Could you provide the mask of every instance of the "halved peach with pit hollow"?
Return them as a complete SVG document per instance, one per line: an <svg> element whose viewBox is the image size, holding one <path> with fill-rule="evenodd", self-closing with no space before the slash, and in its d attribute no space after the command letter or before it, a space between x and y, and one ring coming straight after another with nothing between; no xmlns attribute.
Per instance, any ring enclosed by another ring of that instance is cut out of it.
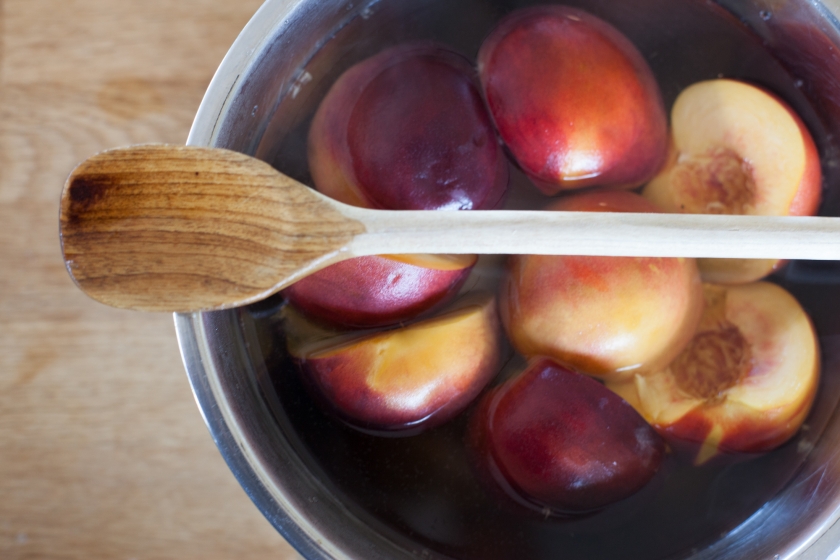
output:
<svg viewBox="0 0 840 560"><path fill-rule="evenodd" d="M460 412L471 402L498 371L501 351L500 330L494 298L486 295L459 305L456 309L439 316L398 328L361 336L344 336L321 339L318 335L307 341L289 339L289 351L300 363L307 383L321 400L340 418L350 425L366 431L396 435L409 435L445 422ZM307 329L291 328L296 332L306 333Z"/></svg>
<svg viewBox="0 0 840 560"><path fill-rule="evenodd" d="M777 285L765 282L732 286L704 285L706 307L695 336L678 357L666 369L647 375L637 375L631 383L612 388L635 406L657 431L676 446L691 452L695 464L701 464L719 455L739 456L764 452L779 446L795 434L809 412L817 390L820 366L818 342L810 319L793 296Z"/></svg>
<svg viewBox="0 0 840 560"><path fill-rule="evenodd" d="M818 152L809 131L794 110L775 95L761 88L736 80L720 79L695 83L678 96L671 113L672 140L667 166L643 189L643 195L667 212L682 213L743 214L776 216L789 215L813 215L817 210L821 195L821 172ZM716 283L746 283L765 277L779 265L778 261L763 259L698 259L698 265L705 281Z"/></svg>

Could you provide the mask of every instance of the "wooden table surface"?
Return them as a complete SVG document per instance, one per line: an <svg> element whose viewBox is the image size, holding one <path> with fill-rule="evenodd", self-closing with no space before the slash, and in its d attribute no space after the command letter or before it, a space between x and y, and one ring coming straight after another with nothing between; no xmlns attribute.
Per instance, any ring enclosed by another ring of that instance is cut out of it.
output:
<svg viewBox="0 0 840 560"><path fill-rule="evenodd" d="M58 198L65 178L75 164L101 149L140 142L184 142L202 94L230 45L262 0L0 0L2 35L0 55L0 389L0 558L113 558L117 559L256 558L292 559L298 557L250 502L218 453L195 405L178 352L172 316L115 310L92 301L76 289L63 268L57 232Z"/></svg>

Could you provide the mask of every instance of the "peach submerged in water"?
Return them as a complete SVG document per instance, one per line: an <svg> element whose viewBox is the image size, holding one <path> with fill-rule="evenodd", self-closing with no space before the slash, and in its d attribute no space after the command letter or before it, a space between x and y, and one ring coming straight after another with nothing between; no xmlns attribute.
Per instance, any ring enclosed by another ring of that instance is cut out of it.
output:
<svg viewBox="0 0 840 560"><path fill-rule="evenodd" d="M810 410L818 388L820 365L818 343L810 320L797 301L781 287L766 281L736 286L705 285L706 308L696 334L680 355L666 368L660 371L636 376L631 382L612 387L634 405L659 432L676 446L691 453L695 463L702 464L720 454L734 456L766 452L779 446L796 433Z"/></svg>
<svg viewBox="0 0 840 560"><path fill-rule="evenodd" d="M472 418L468 440L478 471L485 480L497 485L513 500L538 511L546 509L559 513L580 513L599 509L634 494L649 482L657 472L664 454L664 442L630 405L595 380L561 366L547 359L540 359L530 363L526 370L486 395Z"/></svg>
<svg viewBox="0 0 840 560"><path fill-rule="evenodd" d="M539 6L514 12L501 21L481 46L478 56L478 68L487 103L501 137L520 166L547 195L564 190L592 186L633 188L642 184L654 176L664 161L667 149L667 119L658 86L648 65L632 43L608 23L582 10L565 6Z"/></svg>
<svg viewBox="0 0 840 560"><path fill-rule="evenodd" d="M775 216L788 215L813 215L817 210L821 195L821 173L819 157L812 137L794 110L776 96L756 86L734 80L721 79L697 83L684 90L677 99L672 110L672 148L667 166L643 189L643 195L669 213L746 214ZM700 259L698 263L705 281L717 283L743 283L758 280L773 271L779 261L762 259Z"/></svg>
<svg viewBox="0 0 840 560"><path fill-rule="evenodd" d="M450 269L420 266L385 257L373 256L346 260L328 267L292 285L283 292L290 302L313 318L328 323L357 328L387 326L414 317L444 304L456 295L471 271L472 266L457 266Z"/></svg>
<svg viewBox="0 0 840 560"><path fill-rule="evenodd" d="M310 169L317 189L348 204L387 209L487 209L501 205L509 173L493 127L526 173L547 195L589 186L611 188L556 199L547 210L641 212L667 211L813 214L819 201L820 171L815 147L800 119L771 94L727 80L691 87L676 101L670 156L665 114L658 88L642 56L616 29L591 15L570 7L544 6L513 12L492 32L478 54L483 101L468 61L444 47L425 43L392 48L350 69L335 84L316 113L309 136ZM530 362L524 372L486 393L472 412L466 440L480 476L517 503L545 515L574 516L596 512L637 493L657 475L668 444L700 465L719 455L757 454L778 447L797 431L811 407L818 384L819 356L812 324L791 295L771 284L703 288L695 259L629 258L530 255L510 257L500 288L500 317L513 347ZM499 370L504 343L491 297L419 322L414 318L448 302L460 289L476 260L474 256L391 255L356 259L332 266L285 290L288 300L311 320L354 328L389 327L383 330L306 337L308 320L286 326L288 349L317 400L344 423L369 434L409 436L440 425L464 411ZM627 191L653 178L641 196ZM706 261L705 274L716 275L716 261Z"/></svg>
<svg viewBox="0 0 840 560"><path fill-rule="evenodd" d="M495 300L491 297L486 296L461 304L455 309L436 317L402 327L369 334L289 342L289 351L301 364L305 380L321 401L347 423L361 429L382 434L409 435L445 422L463 410L471 402L498 371L501 351L500 331ZM301 325L299 320L292 328L304 334L308 325Z"/></svg>
<svg viewBox="0 0 840 560"><path fill-rule="evenodd" d="M337 80L319 107L311 126L308 144L310 169L317 189L327 195L350 204L372 208L426 210L449 209L488 209L500 205L508 183L508 164L497 142L490 118L484 106L471 63L461 55L443 46L424 42L391 48L352 67Z"/></svg>
<svg viewBox="0 0 840 560"><path fill-rule="evenodd" d="M511 257L506 275L502 283L500 308L506 331L514 347L525 356L548 356L588 374L607 379L627 378L639 370L657 369L665 366L676 356L691 337L701 314L703 298L699 275L693 259L523 255ZM623 191L602 191L571 196L556 201L547 209L571 211L655 212L657 208L638 195Z"/></svg>
<svg viewBox="0 0 840 560"><path fill-rule="evenodd" d="M440 45L425 42L394 47L352 67L338 79L320 105L311 125L308 145L309 163L316 189L329 196L352 205L385 209L462 210L494 208L500 205L508 185L509 169L485 108L468 59ZM369 327L402 322L453 298L476 260L475 255L394 255L364 258L331 266L298 283L286 292L291 301L324 321L344 326Z"/></svg>

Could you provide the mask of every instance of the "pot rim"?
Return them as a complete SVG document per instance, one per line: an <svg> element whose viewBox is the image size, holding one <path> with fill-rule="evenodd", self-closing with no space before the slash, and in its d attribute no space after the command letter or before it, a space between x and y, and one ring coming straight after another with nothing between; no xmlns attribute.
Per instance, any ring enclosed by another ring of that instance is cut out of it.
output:
<svg viewBox="0 0 840 560"><path fill-rule="evenodd" d="M286 487L271 474L269 467L257 453L220 380L218 353L209 342L212 336L207 329L213 327L212 313L176 314L174 318L179 347L196 403L221 454L249 497L282 536L303 556L310 559L353 558L334 543L326 528L313 521L312 511L301 511L293 502ZM243 78L249 74L273 40L294 24L293 14L308 0L266 0L243 29L225 56L211 81L199 107L187 140L187 145L218 146L220 127L243 84ZM840 542L840 489L836 489L833 499L808 521L806 527L796 538L780 546L773 558L821 559L830 556ZM805 0L826 17L835 29L840 30L840 0ZM750 523L760 523L759 517L768 515L768 507L775 503L784 504L795 485L789 484L775 498L727 536L734 536ZM729 554L714 544L698 553L698 558L729 558ZM840 473L840 454L829 455L827 460ZM820 476L820 470L829 468L824 464L813 469L806 477ZM832 414L833 424L840 425L839 410ZM740 550L732 558L744 557L748 550ZM811 461L809 457L803 471Z"/></svg>

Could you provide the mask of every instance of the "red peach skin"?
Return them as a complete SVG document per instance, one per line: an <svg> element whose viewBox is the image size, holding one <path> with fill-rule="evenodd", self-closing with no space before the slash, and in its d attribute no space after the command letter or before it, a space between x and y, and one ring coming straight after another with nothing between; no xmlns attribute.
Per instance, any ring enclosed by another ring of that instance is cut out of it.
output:
<svg viewBox="0 0 840 560"><path fill-rule="evenodd" d="M564 190L593 186L632 188L647 182L664 163L667 147L667 118L657 83L646 62L632 43L611 25L581 10L565 6L539 6L514 12L501 21L481 46L478 57L479 73L488 106L500 135L520 166L543 192L550 195Z"/></svg>
<svg viewBox="0 0 840 560"><path fill-rule="evenodd" d="M472 66L463 56L435 43L423 42L393 47L354 66L338 78L315 114L308 138L309 164L316 188L328 196L352 205L388 209L466 210L494 208L501 205L508 184L509 168L482 100ZM382 326L407 321L451 300L465 280L477 258L473 255L391 255L346 261L318 272L285 291L291 302L321 320L338 325L357 327Z"/></svg>
<svg viewBox="0 0 840 560"><path fill-rule="evenodd" d="M429 312L451 300L458 292L471 271L472 266L458 269L442 270L418 266L379 256L370 256L346 260L328 267L303 279L284 290L284 294L291 303L313 318L326 323L356 328L379 327L398 323L408 318Z"/></svg>
<svg viewBox="0 0 840 560"><path fill-rule="evenodd" d="M632 495L648 483L658 470L664 453L664 443L638 413L626 402L596 381L546 359L532 361L525 371L487 394L471 419L469 443L481 479L494 482L514 501L538 511L548 508L557 513L580 513L599 509Z"/></svg>
<svg viewBox="0 0 840 560"><path fill-rule="evenodd" d="M348 424L361 430L386 435L411 435L446 422L459 413L473 400L498 371L501 352L500 330L495 302L492 297L484 297L448 313L403 327L357 337L314 342L314 346L292 345L289 350L300 362L308 385L328 408Z"/></svg>
<svg viewBox="0 0 840 560"><path fill-rule="evenodd" d="M367 207L389 209L490 209L500 205L509 180L508 164L497 142L490 117L485 109L471 63L461 55L435 43L421 42L391 48L352 67L337 80L319 107L313 120L308 141L310 167L316 188L327 195L347 203Z"/></svg>
<svg viewBox="0 0 840 560"><path fill-rule="evenodd" d="M523 255L510 258L508 272L502 282L500 307L504 325L514 347L525 356L548 356L588 374L608 380L627 379L639 371L663 368L677 355L692 336L702 311L703 299L699 274L694 259ZM563 198L549 206L548 210L591 211L656 212L656 208L640 196L626 191L597 191Z"/></svg>

